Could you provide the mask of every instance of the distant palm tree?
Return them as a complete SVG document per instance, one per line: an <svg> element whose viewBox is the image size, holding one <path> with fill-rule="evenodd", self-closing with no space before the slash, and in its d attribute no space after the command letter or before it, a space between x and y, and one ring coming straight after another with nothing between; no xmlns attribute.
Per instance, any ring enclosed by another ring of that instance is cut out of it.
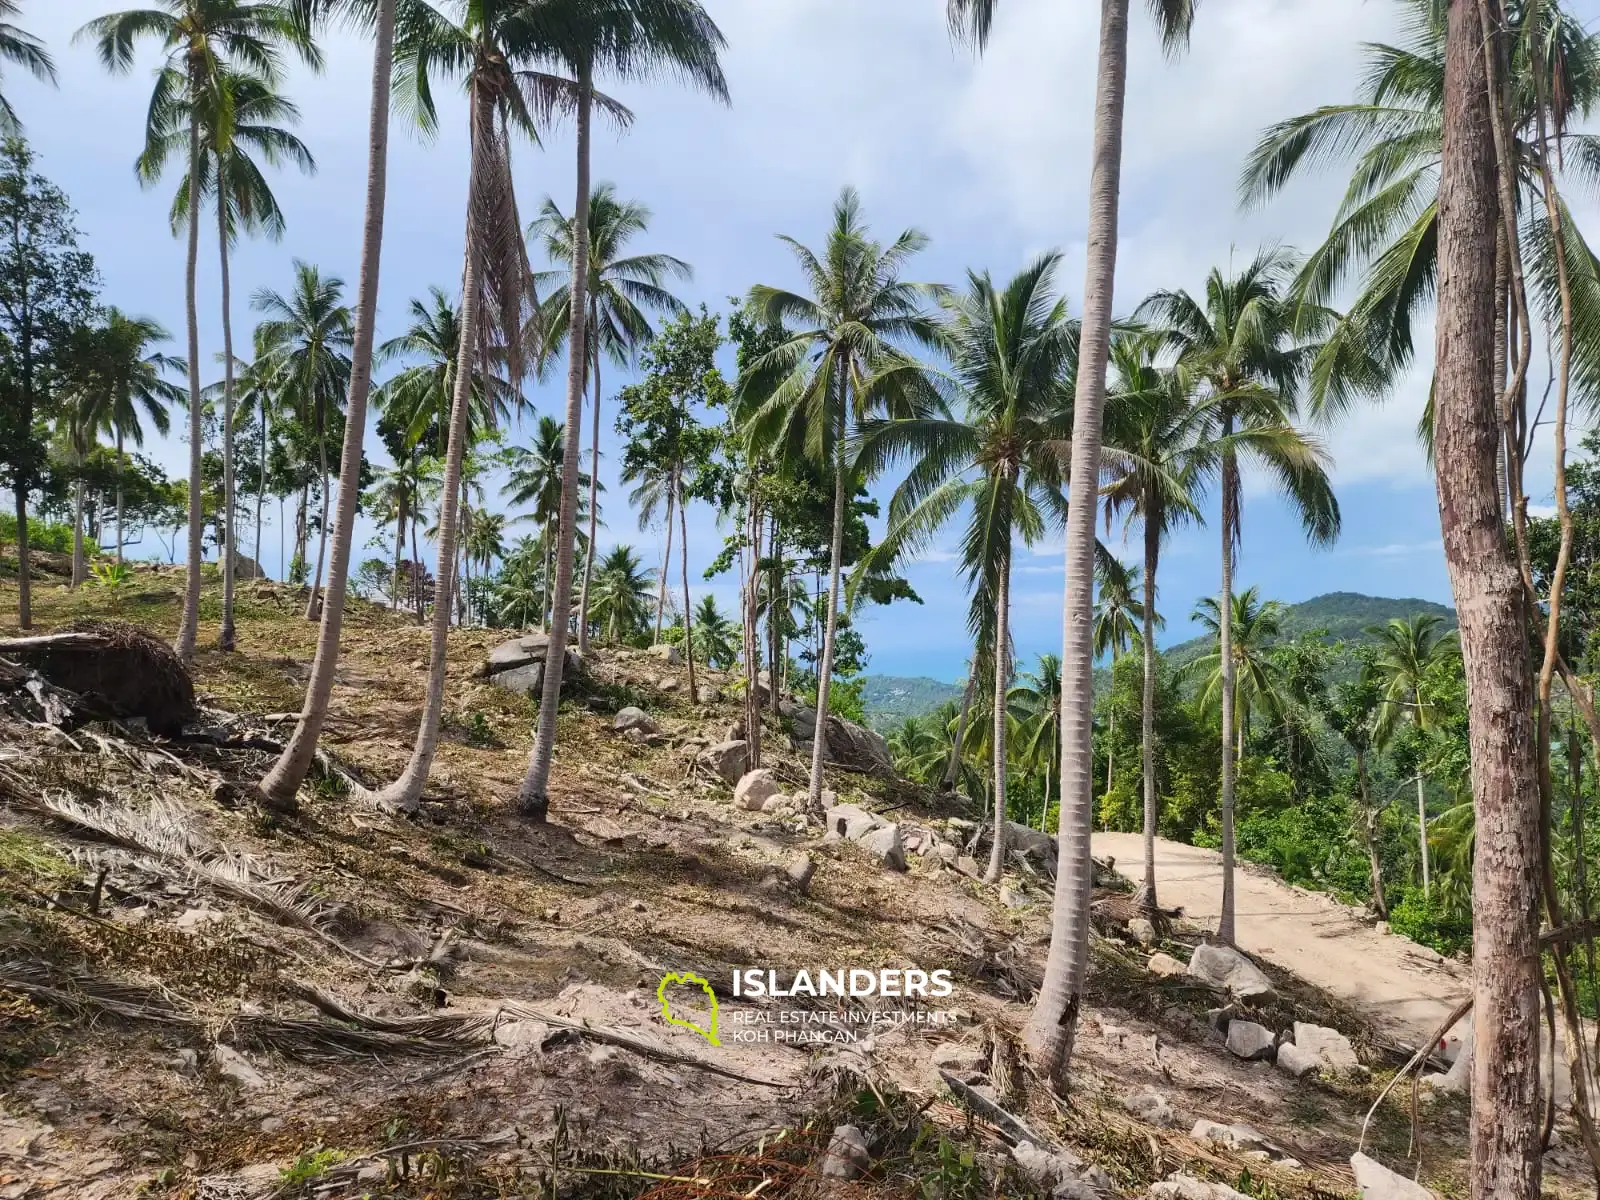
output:
<svg viewBox="0 0 1600 1200"><path fill-rule="evenodd" d="M707 594L702 596L694 612L694 639L708 665L722 669L731 668L739 659L735 640L738 628L730 618L720 612L712 595Z"/></svg>
<svg viewBox="0 0 1600 1200"><path fill-rule="evenodd" d="M1288 699L1280 663L1268 651L1282 635L1283 604L1274 600L1262 602L1254 585L1232 597L1231 611L1233 675L1236 681L1237 724L1235 754L1241 760L1250 729L1252 711L1260 710L1275 721L1282 716ZM1220 710L1223 675L1220 648L1191 660L1183 670L1204 680L1198 700L1210 713ZM1222 620L1217 598L1208 596L1198 600L1190 618L1219 643Z"/></svg>
<svg viewBox="0 0 1600 1200"><path fill-rule="evenodd" d="M756 449L789 461L810 461L833 480L834 491L827 615L818 667L817 712L826 713L835 651L847 500L858 484L849 453L849 435L868 416L881 411L892 417L916 417L936 412L920 368L901 347L906 341L936 346L942 337L937 323L923 308L936 290L900 279L905 263L928 244L925 234L909 228L887 247L871 239L862 216L859 194L847 187L836 201L826 247L820 257L791 238L782 238L794 254L812 294L808 296L760 284L750 290L749 301L761 321L784 330L785 340L748 367L739 380L738 421ZM825 722L818 721L807 798L812 809L820 809L826 747Z"/></svg>
<svg viewBox="0 0 1600 1200"><path fill-rule="evenodd" d="M589 593L594 567L593 557L596 534L599 438L602 389L600 365L602 353L620 368L632 363L638 349L656 336L644 310L673 315L688 311L664 286L669 279L691 279L693 270L686 262L666 254L622 255L628 241L647 230L651 215L644 205L619 200L612 184L602 183L595 188L589 202L588 298L586 370L592 372L593 385L589 540L578 612L579 653L587 653ZM529 228L529 239L540 241L549 260L566 265L564 270L543 271L535 277L540 285L553 287L544 302L545 353L555 355L568 335L571 308L570 285L574 244L572 219L563 215L553 198L547 197L540 213Z"/></svg>
<svg viewBox="0 0 1600 1200"><path fill-rule="evenodd" d="M1392 617L1385 625L1370 627L1367 632L1380 640L1374 667L1384 684L1375 740L1380 746L1388 744L1402 723L1408 723L1420 734L1432 730L1439 717L1428 695L1427 678L1442 663L1460 653L1455 631L1440 632L1441 616L1421 612L1407 620ZM1420 756L1416 778L1420 857L1425 899L1431 895L1431 884L1425 778Z"/></svg>
<svg viewBox="0 0 1600 1200"><path fill-rule="evenodd" d="M461 342L460 309L442 289L433 287L426 300L412 299L409 306L410 323L404 333L382 344L377 353L377 362L410 361L380 391L377 399L382 412L403 431L406 443L442 457L446 454L457 359ZM480 361L473 372L468 420L470 440L476 443L489 431L509 422L520 405L516 389L496 363Z"/></svg>
<svg viewBox="0 0 1600 1200"><path fill-rule="evenodd" d="M40 39L8 21L0 20L0 58L24 67L37 78L54 86L58 80L51 57ZM0 93L0 135L8 137L21 136L22 126L11 103L4 95ZM20 10L18 0L0 0L0 18L15 17Z"/></svg>
<svg viewBox="0 0 1600 1200"><path fill-rule="evenodd" d="M1109 654L1113 679L1121 655L1142 637L1140 627L1143 620L1143 604L1134 598L1141 586L1142 572L1140 567L1125 565L1109 554L1096 561L1097 599L1094 612L1093 647L1097 659ZM1106 796L1110 794L1113 784L1114 754L1107 751ZM1115 708L1108 707L1108 745L1115 740ZM1164 627L1164 620L1156 614L1155 628Z"/></svg>
<svg viewBox="0 0 1600 1200"><path fill-rule="evenodd" d="M643 568L640 558L631 546L621 545L614 548L601 559L596 570L590 615L601 640L613 644L621 644L646 628L650 613L651 571Z"/></svg>
<svg viewBox="0 0 1600 1200"><path fill-rule="evenodd" d="M916 718L908 718L887 735L886 742L897 772L907 778L929 785L935 782L944 765L944 749L936 728L939 723L939 715L935 712Z"/></svg>
<svg viewBox="0 0 1600 1200"><path fill-rule="evenodd" d="M344 283L338 277L323 276L317 268L296 259L294 288L286 295L263 287L252 297L252 307L266 317L256 331L262 355L283 380L287 396L300 421L316 437L321 509L318 553L305 615L307 620L317 619L326 546L330 477L328 445L333 419L339 413L347 394L352 363L353 325L351 310L342 302ZM342 480L342 486L357 487L356 479Z"/></svg>
<svg viewBox="0 0 1600 1200"><path fill-rule="evenodd" d="M418 457L411 453L394 466L378 468L364 504L370 517L381 526L392 521L397 527L390 593L391 609L398 609L400 594L400 582L405 554L405 536L408 520L415 515L420 482L417 476Z"/></svg>
<svg viewBox="0 0 1600 1200"><path fill-rule="evenodd" d="M502 494L514 506L528 510L518 520L532 521L540 527L540 542L547 559L540 577L546 592L546 608L538 623L548 630L552 623L551 597L548 590L553 571L548 558L554 553L556 525L560 518L565 447L564 427L552 417L545 415L538 420L532 445L528 447L511 447L506 456L508 475ZM579 475L580 486L588 486L589 476Z"/></svg>
<svg viewBox="0 0 1600 1200"><path fill-rule="evenodd" d="M1040 655L1036 669L1023 677L1023 681L1011 690L1009 699L1020 720L1019 752L1024 761L1032 767L1044 766L1044 782L1040 824L1041 831L1047 831L1052 771L1059 752L1061 705L1061 665L1059 656L1047 653Z"/></svg>

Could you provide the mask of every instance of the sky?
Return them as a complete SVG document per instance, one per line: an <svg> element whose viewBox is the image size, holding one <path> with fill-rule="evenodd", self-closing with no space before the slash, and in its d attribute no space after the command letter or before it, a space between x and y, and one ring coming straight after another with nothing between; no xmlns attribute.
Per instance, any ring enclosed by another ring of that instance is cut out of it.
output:
<svg viewBox="0 0 1600 1200"><path fill-rule="evenodd" d="M671 253L693 264L694 279L675 288L681 299L722 312L754 283L799 287L795 262L776 234L818 245L841 187L858 187L873 231L886 239L913 225L931 238L907 276L958 284L970 267L1007 279L1041 251L1062 251L1058 285L1075 313L1081 306L1098 5L1047 0L1006 0L984 56L950 42L941 0L703 0L726 37L730 106L664 81L608 89L634 111L631 128L597 132L592 172L654 212L639 249ZM1164 57L1143 4L1134 4L1116 297L1120 313L1157 288L1200 289L1210 268L1244 265L1263 244L1311 249L1325 235L1346 178L1337 166L1298 182L1267 205L1241 211L1235 184L1245 156L1267 124L1352 95L1360 75L1360 42L1398 40L1404 8L1394 0L1207 0L1186 55ZM8 67L3 81L45 173L68 193L104 280L104 301L183 331L184 247L166 224L175 177L143 191L133 173L156 58L149 46L130 75L110 77L73 33L115 0L23 0L19 24L47 41L61 76L55 92ZM1415 370L1390 399L1318 432L1332 457L1344 532L1332 548L1308 548L1295 520L1262 480L1247 479L1238 583L1290 604L1333 590L1451 602L1431 472L1413 432L1426 394L1427 372ZM273 183L289 224L282 243L244 243L233 261L235 345L248 348L255 289L288 290L296 258L356 285L366 172L371 46L346 32L327 36L325 71L294 70L285 87L304 113L299 131L320 165L315 177L280 174ZM455 88L443 88L441 131L430 143L394 122L380 296L379 339L401 332L409 298L459 286L466 163L465 108ZM960 678L970 647L953 530L906 573L924 602L866 612L860 620L874 673ZM1062 540L1055 535L1016 555L1013 625L1020 665L1061 646ZM1205 526L1178 531L1162 554L1160 590L1168 643L1190 636L1193 601L1217 590L1220 549L1213 496ZM570 213L575 180L570 126L515 149L514 166L525 221L549 193ZM658 563L662 537L621 511L611 399L630 376L608 366L600 472L613 500L601 547L627 542ZM723 542L709 512L690 510L691 587L733 612L737 582L699 578ZM221 342L215 245L203 241L199 287L201 361L215 364ZM528 392L539 414L562 415L564 371ZM169 471L186 471L186 446L176 438L147 448ZM275 525L263 536L265 569L279 574ZM1600 0L1575 0L1568 9L1590 24L1600 17ZM1118 525L1109 542L1124 558L1137 559L1137 529L1124 550ZM513 445L531 437L531 419L507 433ZM366 448L374 464L387 461L373 431ZM1580 224L1597 216L1587 199L1574 202ZM363 518L358 543L381 535ZM886 507L892 479L874 487Z"/></svg>

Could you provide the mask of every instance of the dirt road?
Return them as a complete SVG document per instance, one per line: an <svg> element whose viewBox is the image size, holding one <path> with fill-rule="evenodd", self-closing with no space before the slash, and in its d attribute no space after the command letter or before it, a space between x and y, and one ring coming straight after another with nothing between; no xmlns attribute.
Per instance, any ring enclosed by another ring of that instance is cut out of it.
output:
<svg viewBox="0 0 1600 1200"><path fill-rule="evenodd" d="M1241 862L1235 876L1237 937L1240 950L1277 964L1313 984L1365 1010L1406 1040L1417 1041L1430 1035L1470 988L1468 969L1402 937L1380 934L1353 909L1327 896L1296 888ZM1181 906L1188 919L1214 929L1221 909L1221 858L1217 852L1159 839L1156 844L1157 894L1163 907ZM1114 856L1119 871L1137 881L1143 874L1143 838L1137 834L1095 833L1092 846L1096 857Z"/></svg>

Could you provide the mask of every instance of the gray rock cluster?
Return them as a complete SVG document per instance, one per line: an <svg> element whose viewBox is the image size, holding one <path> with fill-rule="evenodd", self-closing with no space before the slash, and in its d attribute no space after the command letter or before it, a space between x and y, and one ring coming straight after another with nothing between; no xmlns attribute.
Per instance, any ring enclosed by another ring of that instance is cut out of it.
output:
<svg viewBox="0 0 1600 1200"><path fill-rule="evenodd" d="M538 695L543 689L545 664L550 640L548 634L535 632L502 643L490 651L485 669L491 683L510 691L525 695ZM581 669L581 660L570 647L566 652L562 677L564 683Z"/></svg>

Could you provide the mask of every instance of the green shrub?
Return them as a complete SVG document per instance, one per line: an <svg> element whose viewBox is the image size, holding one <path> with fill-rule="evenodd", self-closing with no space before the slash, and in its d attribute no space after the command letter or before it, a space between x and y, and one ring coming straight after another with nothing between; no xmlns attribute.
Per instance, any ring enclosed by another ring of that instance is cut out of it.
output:
<svg viewBox="0 0 1600 1200"><path fill-rule="evenodd" d="M1419 888L1408 892L1390 907L1390 924L1393 931L1428 946L1445 955L1454 955L1470 949L1472 940L1471 913L1462 913L1455 906L1443 903L1437 896L1427 899Z"/></svg>
<svg viewBox="0 0 1600 1200"><path fill-rule="evenodd" d="M71 525L34 519L28 521L29 544L31 549L59 553L71 553L73 540L73 531ZM0 514L0 547L10 546L14 547L17 541L17 521L14 514Z"/></svg>

